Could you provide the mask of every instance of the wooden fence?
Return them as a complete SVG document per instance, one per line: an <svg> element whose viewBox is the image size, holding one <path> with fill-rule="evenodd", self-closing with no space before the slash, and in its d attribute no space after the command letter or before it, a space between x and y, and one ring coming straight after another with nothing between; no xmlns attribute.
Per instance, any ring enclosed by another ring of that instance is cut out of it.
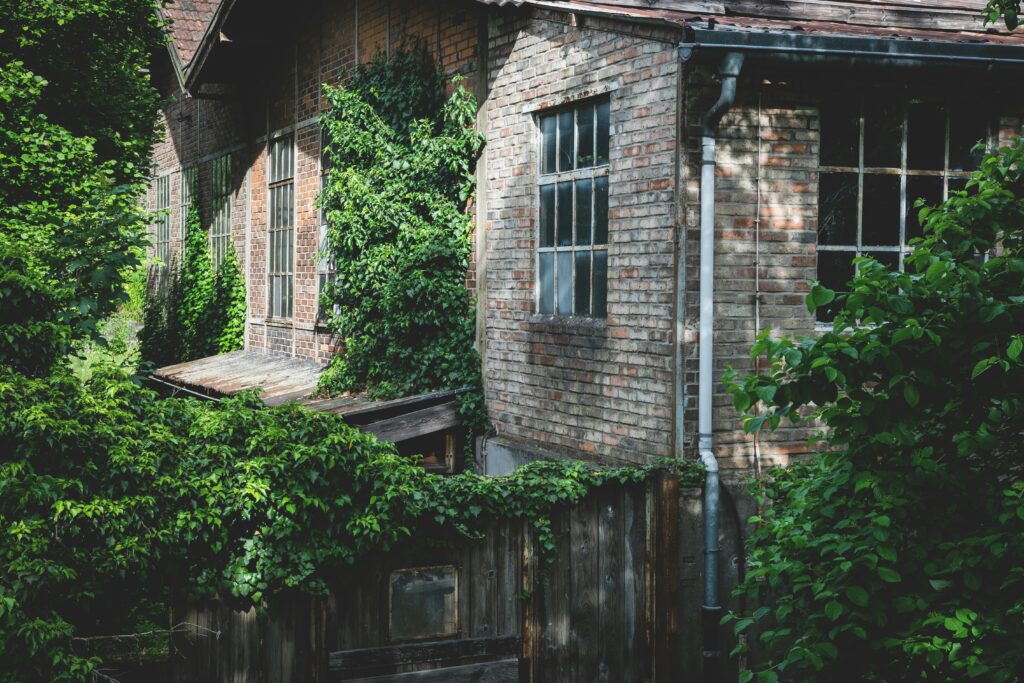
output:
<svg viewBox="0 0 1024 683"><path fill-rule="evenodd" d="M180 605L174 619L198 625L197 633L176 637L171 658L174 682L225 683L232 682L315 683L328 680L385 683L552 681L585 683L680 680L680 622L680 586L681 544L700 544L702 539L681 539L678 481L662 474L642 485L601 487L573 508L556 513L553 521L558 540L557 553L549 567L537 551L528 527L518 520L496 523L480 541L464 540L452 546L426 547L421 543L367 559L336 581L329 599L316 599L298 595L279 598L263 613L237 611L222 603ZM404 637L396 623L395 579L418 568L449 588L443 599L445 633L419 639Z"/></svg>

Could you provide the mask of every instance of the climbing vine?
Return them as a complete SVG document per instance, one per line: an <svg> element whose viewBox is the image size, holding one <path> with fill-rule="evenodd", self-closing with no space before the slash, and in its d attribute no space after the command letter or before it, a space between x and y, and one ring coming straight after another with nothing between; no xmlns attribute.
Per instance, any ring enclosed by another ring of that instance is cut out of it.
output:
<svg viewBox="0 0 1024 683"><path fill-rule="evenodd" d="M441 78L424 50L397 54L390 61L379 59L360 72L353 89L325 88L330 110L321 118L329 143L327 151L331 167L320 201L328 217L327 254L337 266L337 278L325 288L320 308L328 312L328 326L342 340L344 348L321 378L324 392L367 391L372 397L385 398L446 388L480 385L480 363L474 347L474 306L465 284L471 253L472 214L469 207L474 190L474 167L484 139L473 129L477 107L474 96L458 83L451 97L435 112L432 103L441 101ZM473 428L485 421L479 392L463 395L461 409Z"/></svg>
<svg viewBox="0 0 1024 683"><path fill-rule="evenodd" d="M156 366L185 361L241 349L243 345L246 307L246 294L244 278L234 251L230 245L221 265L214 269L208 244L208 233L201 223L197 202L193 202L188 213L184 246L184 261L179 267L173 261L167 271L154 271L144 311L144 326L139 336L143 362Z"/></svg>

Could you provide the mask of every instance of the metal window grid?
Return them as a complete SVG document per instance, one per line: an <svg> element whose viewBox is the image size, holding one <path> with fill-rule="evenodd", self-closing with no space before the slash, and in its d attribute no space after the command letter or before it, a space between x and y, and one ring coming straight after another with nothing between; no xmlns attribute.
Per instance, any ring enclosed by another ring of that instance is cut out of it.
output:
<svg viewBox="0 0 1024 683"><path fill-rule="evenodd" d="M218 268L228 253L231 239L231 155L224 155L213 160L211 164L212 204L211 251L214 268Z"/></svg>
<svg viewBox="0 0 1024 683"><path fill-rule="evenodd" d="M165 266L169 265L170 245L170 176L162 176L155 179L155 209L156 213L155 220L155 255L161 265Z"/></svg>
<svg viewBox="0 0 1024 683"><path fill-rule="evenodd" d="M268 206L269 210L268 245L268 316L272 318L289 319L293 313L294 232L295 203L294 198L294 138L290 135L271 141L268 147Z"/></svg>
<svg viewBox="0 0 1024 683"><path fill-rule="evenodd" d="M197 191L198 175L198 167L193 166L185 169L181 172L180 205L180 232L182 243L184 244L186 237L189 215Z"/></svg>
<svg viewBox="0 0 1024 683"><path fill-rule="evenodd" d="M595 228L599 217L596 208L598 183L603 180L606 193L609 173L608 153L598 164L598 141L602 134L598 124L598 107L605 108L608 127L604 132L604 140L610 140L610 101L608 96L574 103L570 106L542 112L537 116L538 154L538 199L535 265L536 280L535 293L535 311L559 316L606 317L607 301L607 234L604 243L595 244ZM577 187L581 181L590 181L590 244L578 244L577 225ZM592 113L590 145L594 155L593 164L580 169L580 112L588 110ZM558 233L562 194L559 188L571 183L571 214L569 220L571 245L559 245ZM589 254L588 302L584 308L577 305L577 254ZM554 202L552 209L552 245L543 246L543 194L546 187L553 187ZM562 128L558 118L566 114L572 115L572 147L569 168L562 169ZM545 156L548 151L544 137L544 126L549 120L554 126L554 170L545 170ZM560 305L560 284L566 277L570 278L568 307ZM551 281L550 293L542 280L542 262L550 257ZM595 254L604 258L604 282L598 282L595 276ZM604 290L604 301L599 304L595 297L595 285ZM550 299L550 308L545 302L545 297Z"/></svg>

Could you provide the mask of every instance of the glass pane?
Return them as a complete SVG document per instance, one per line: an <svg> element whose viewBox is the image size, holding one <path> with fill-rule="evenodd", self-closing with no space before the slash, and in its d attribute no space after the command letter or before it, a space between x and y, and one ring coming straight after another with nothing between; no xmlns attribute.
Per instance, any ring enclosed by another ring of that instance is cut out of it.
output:
<svg viewBox="0 0 1024 683"><path fill-rule="evenodd" d="M557 257L557 274L556 278L557 294L557 306L556 310L559 315L572 315L572 309L573 277L572 271L573 265L573 254L570 250L565 252L558 252Z"/></svg>
<svg viewBox="0 0 1024 683"><path fill-rule="evenodd" d="M590 314L590 285L591 253L588 251L580 251L575 254L575 314L581 316L586 316Z"/></svg>
<svg viewBox="0 0 1024 683"><path fill-rule="evenodd" d="M983 143L987 135L987 114L982 110L963 108L957 108L950 111L949 168L953 170L974 170L978 168L982 155L982 151L972 151L979 142Z"/></svg>
<svg viewBox="0 0 1024 683"><path fill-rule="evenodd" d="M597 105L596 112L596 136L595 165L606 164L609 159L609 143L610 125L609 121L610 111L610 103L606 101Z"/></svg>
<svg viewBox="0 0 1024 683"><path fill-rule="evenodd" d="M897 168L901 167L903 119L903 104L881 103L865 103L864 112L864 167L884 167Z"/></svg>
<svg viewBox="0 0 1024 683"><path fill-rule="evenodd" d="M607 250L595 250L593 253L593 305L592 316L603 318L607 316Z"/></svg>
<svg viewBox="0 0 1024 683"><path fill-rule="evenodd" d="M967 184L970 179L962 177L952 177L948 179L948 191L950 195L956 192L967 190L969 195L974 195L977 191L977 186L967 189Z"/></svg>
<svg viewBox="0 0 1024 683"><path fill-rule="evenodd" d="M584 168L594 166L594 105L588 105L580 108L577 112L577 133L578 139L577 146L577 168Z"/></svg>
<svg viewBox="0 0 1024 683"><path fill-rule="evenodd" d="M854 274L853 260L856 254L852 251L819 251L817 255L817 277L821 284L838 292L849 290L847 284ZM834 305L818 308L815 315L819 321L831 321L835 315L836 309Z"/></svg>
<svg viewBox="0 0 1024 683"><path fill-rule="evenodd" d="M594 184L594 215L593 244L598 245L607 244L608 230L608 176L603 176L595 179Z"/></svg>
<svg viewBox="0 0 1024 683"><path fill-rule="evenodd" d="M852 173L821 173L819 183L819 216L818 243L822 245L856 245L857 208L858 204L858 186L857 175Z"/></svg>
<svg viewBox="0 0 1024 683"><path fill-rule="evenodd" d="M542 314L554 314L554 253L548 252L539 254L539 270L538 285L539 289L538 304L538 312Z"/></svg>
<svg viewBox="0 0 1024 683"><path fill-rule="evenodd" d="M923 231L918 216L921 210L915 206L916 199L924 199L929 206L936 206L942 202L942 179L938 177L922 176L907 176L907 200L906 237L908 241L913 238L923 236Z"/></svg>
<svg viewBox="0 0 1024 683"><path fill-rule="evenodd" d="M864 174L864 185L862 239L862 245L898 245L900 241L900 178L896 175L882 175Z"/></svg>
<svg viewBox="0 0 1024 683"><path fill-rule="evenodd" d="M558 170L561 171L572 170L574 157L574 121L573 110L559 113L558 117L559 139Z"/></svg>
<svg viewBox="0 0 1024 683"><path fill-rule="evenodd" d="M572 221L573 203L572 182L563 182L557 184L557 191L558 195L557 200L557 242L559 246L572 246Z"/></svg>
<svg viewBox="0 0 1024 683"><path fill-rule="evenodd" d="M915 170L940 170L944 167L946 123L945 111L942 106L924 103L915 103L910 106L908 118L908 168Z"/></svg>
<svg viewBox="0 0 1024 683"><path fill-rule="evenodd" d="M858 167L859 129L859 105L855 102L847 99L822 103L820 114L821 139L820 148L820 161L822 165Z"/></svg>
<svg viewBox="0 0 1024 683"><path fill-rule="evenodd" d="M540 247L547 247L553 246L554 242L555 206L555 184L541 185L540 192Z"/></svg>
<svg viewBox="0 0 1024 683"><path fill-rule="evenodd" d="M557 153L556 140L556 117L552 115L541 118L542 150L542 154L541 173L546 174L556 172L556 157Z"/></svg>
<svg viewBox="0 0 1024 683"><path fill-rule="evenodd" d="M870 256L880 263L884 265L890 270L899 270L899 252L864 252L863 256Z"/></svg>
<svg viewBox="0 0 1024 683"><path fill-rule="evenodd" d="M443 636L455 634L458 630L456 600L456 571L454 566L445 566L395 571L390 574L389 627L390 638L394 640Z"/></svg>
<svg viewBox="0 0 1024 683"><path fill-rule="evenodd" d="M585 179L576 182L575 192L576 212L575 218L576 230L576 245L589 245L591 241L592 203L592 180Z"/></svg>

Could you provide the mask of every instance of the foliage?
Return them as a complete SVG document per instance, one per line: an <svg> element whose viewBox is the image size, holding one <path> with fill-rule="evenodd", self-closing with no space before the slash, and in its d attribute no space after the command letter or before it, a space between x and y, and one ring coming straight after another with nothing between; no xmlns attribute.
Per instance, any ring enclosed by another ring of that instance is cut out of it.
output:
<svg viewBox="0 0 1024 683"><path fill-rule="evenodd" d="M554 548L548 518L553 508L577 502L593 488L612 482L642 482L651 468L597 469L578 461L535 462L504 478L483 477L469 473L446 477L427 473L413 457L399 456L394 446L347 426L340 415L313 412L295 404L267 409L252 394L218 402L159 398L113 372L97 373L84 383L62 372L37 380L0 368L0 518L0 681L82 680L93 663L78 656L68 642L70 637L117 632L143 598L157 600L180 588L256 602L287 588L321 593L327 586L325 579L370 552L387 549L403 539L436 538L446 530L475 536L493 516L526 518L535 528L542 548Z"/></svg>
<svg viewBox="0 0 1024 683"><path fill-rule="evenodd" d="M1012 31L1018 27L1021 4L1021 0L988 0L984 11L986 23L992 23L997 21L1002 18L1007 28Z"/></svg>
<svg viewBox="0 0 1024 683"><path fill-rule="evenodd" d="M476 108L474 96L459 85L441 109L437 123L426 119L410 121L408 140L354 91L330 88L325 91L332 108L321 118L330 140L328 153L332 165L320 200L328 215L327 253L337 266L337 278L325 288L320 307L328 313L328 327L343 340L344 350L322 376L321 387L329 393L367 389L374 397L389 397L437 389L479 385L479 360L474 348L474 310L465 283L471 252L472 220L466 206L474 191L474 165L484 140L473 130ZM471 394L461 409L477 427L484 420L479 394ZM378 94L376 101L386 104L394 97ZM380 82L393 78L385 73Z"/></svg>
<svg viewBox="0 0 1024 683"><path fill-rule="evenodd" d="M242 349L244 341L246 294L244 278L233 248L229 248L220 266L214 269L208 242L208 231L202 226L197 200L189 208L184 245L184 260L180 268L173 262L165 272L154 268L148 292L140 341L143 361L155 366L187 361Z"/></svg>
<svg viewBox="0 0 1024 683"><path fill-rule="evenodd" d="M147 155L155 136L158 101L145 73L151 51L160 47L162 38L153 0L40 0L30 3L0 0L0 359L31 374L42 374L78 340L100 337L98 323L126 299L122 285L126 272L136 265L147 219L139 204L147 172Z"/></svg>
<svg viewBox="0 0 1024 683"><path fill-rule="evenodd" d="M955 681L973 678L997 681L1019 680L1024 664L1024 542L1024 487L1020 441L1024 418L1024 147L1018 142L987 157L965 191L955 193L939 208L921 207L926 236L907 257L907 273L893 272L865 257L847 295L817 286L808 295L808 309L834 302L838 311L833 332L798 341L762 335L752 353L767 355L769 374L731 380L735 406L743 412L760 400L768 411L746 415L746 429L774 428L785 418L797 420L807 411L827 425L830 448L809 462L775 474L762 491L767 507L751 540L751 570L743 590L765 606L735 622L737 632L756 627L771 661L760 676L770 681L781 671L795 680Z"/></svg>
<svg viewBox="0 0 1024 683"><path fill-rule="evenodd" d="M387 126L404 142L409 140L413 129L413 123L425 119L439 124L437 116L443 104L443 94L444 74L430 54L423 41L415 42L403 42L390 57L385 53L379 51L369 63L358 65L349 87L375 110Z"/></svg>

